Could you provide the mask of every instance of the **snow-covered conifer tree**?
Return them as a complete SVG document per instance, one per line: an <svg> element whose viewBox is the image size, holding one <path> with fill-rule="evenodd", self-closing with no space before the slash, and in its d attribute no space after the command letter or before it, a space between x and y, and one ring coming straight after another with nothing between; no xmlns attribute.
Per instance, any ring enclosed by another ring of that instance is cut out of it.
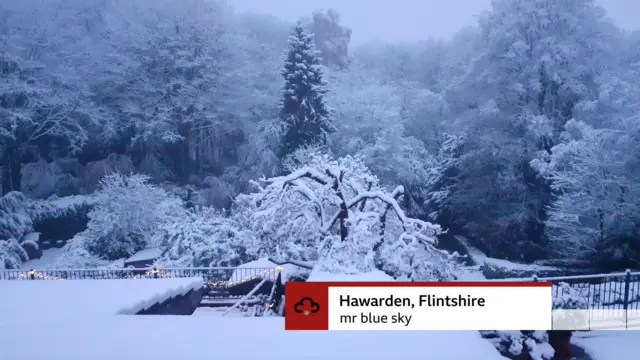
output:
<svg viewBox="0 0 640 360"><path fill-rule="evenodd" d="M282 140L281 157L285 156L302 146L317 143L325 143L327 134L336 130L331 122L331 111L327 105L324 96L327 92L326 83L323 78L323 72L319 57L314 44L313 36L305 31L301 23L298 23L289 39L289 47L282 74L285 80L279 115L284 127L284 134Z"/></svg>

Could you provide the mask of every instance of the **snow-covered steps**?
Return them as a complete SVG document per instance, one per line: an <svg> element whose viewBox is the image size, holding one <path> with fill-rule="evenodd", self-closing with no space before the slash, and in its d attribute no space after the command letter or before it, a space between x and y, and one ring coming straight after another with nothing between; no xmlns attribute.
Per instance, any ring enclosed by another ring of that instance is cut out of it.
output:
<svg viewBox="0 0 640 360"><path fill-rule="evenodd" d="M44 317L58 316L64 319L71 317L83 317L110 316L118 314L132 315L137 314L184 314L190 312L183 307L189 305L191 314L198 305L202 296L203 278L168 278L164 279L89 280L54 280L42 281L16 280L0 281L0 314L19 314L36 319Z"/></svg>

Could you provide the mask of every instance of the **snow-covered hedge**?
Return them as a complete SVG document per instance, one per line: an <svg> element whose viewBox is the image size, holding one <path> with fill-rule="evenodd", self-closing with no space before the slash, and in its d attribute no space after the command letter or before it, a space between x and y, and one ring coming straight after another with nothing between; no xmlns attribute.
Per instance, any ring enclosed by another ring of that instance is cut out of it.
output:
<svg viewBox="0 0 640 360"><path fill-rule="evenodd" d="M17 239L23 239L24 235L34 231L34 223L47 219L53 219L72 215L80 211L84 211L93 204L94 199L89 196L73 196L61 198L53 197L46 200L37 200L31 199L19 192L11 192L0 198L0 247L4 250L0 250L0 268L19 268L23 261L29 260L29 256L25 258L22 254L26 248L29 253L36 254L40 253L37 243L32 241L22 241ZM21 249L17 251L16 244ZM7 239L15 239L12 241Z"/></svg>

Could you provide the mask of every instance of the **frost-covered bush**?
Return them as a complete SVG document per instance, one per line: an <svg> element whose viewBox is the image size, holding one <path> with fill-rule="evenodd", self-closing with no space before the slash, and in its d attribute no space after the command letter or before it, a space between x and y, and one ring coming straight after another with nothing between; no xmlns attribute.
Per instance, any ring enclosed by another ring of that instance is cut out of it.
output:
<svg viewBox="0 0 640 360"><path fill-rule="evenodd" d="M362 272L379 269L393 276L417 280L424 279L452 279L456 256L437 248L437 236L442 231L439 225L408 217L397 202L403 195L403 188L399 187L392 192L385 189L360 158L349 156L337 159L318 153L307 156L307 164L293 171L289 175L260 180L254 183L258 189L255 193L238 196L236 200L236 212L258 236L262 247L278 258L318 261L317 266L320 271L349 273Z"/></svg>
<svg viewBox="0 0 640 360"><path fill-rule="evenodd" d="M7 240L0 240L0 269L19 269L24 261L29 260L28 254L20 244L14 239L12 238Z"/></svg>
<svg viewBox="0 0 640 360"><path fill-rule="evenodd" d="M105 176L100 183L100 188L97 193L97 202L88 214L89 220L87 228L77 239L92 255L105 260L114 260L128 257L149 245L153 234L162 223L170 221L184 212L182 201L178 198L170 196L163 190L149 183L148 177L141 175L132 175L128 176L118 173Z"/></svg>
<svg viewBox="0 0 640 360"><path fill-rule="evenodd" d="M256 256L255 239L250 231L240 229L239 224L232 219L225 217L223 213L211 207L189 209L183 216L174 221L161 223L153 238L153 242L158 244L167 250L156 263L164 267L208 267L237 265Z"/></svg>

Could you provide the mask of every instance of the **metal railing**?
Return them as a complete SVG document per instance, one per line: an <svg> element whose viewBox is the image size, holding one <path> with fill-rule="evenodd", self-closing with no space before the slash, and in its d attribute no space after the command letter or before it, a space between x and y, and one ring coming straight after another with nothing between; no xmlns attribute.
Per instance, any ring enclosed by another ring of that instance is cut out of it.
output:
<svg viewBox="0 0 640 360"><path fill-rule="evenodd" d="M175 278L202 277L208 287L228 287L258 279L265 279L275 282L281 267L271 268L218 267L206 268L154 268L103 269L54 269L6 270L0 270L0 280L77 280L126 279L155 278Z"/></svg>
<svg viewBox="0 0 640 360"><path fill-rule="evenodd" d="M585 275L570 276L548 277L513 278L496 280L497 281L536 281L551 282L553 285L553 293L554 297L560 296L563 288L560 284L565 283L572 289L573 295L578 297L583 300L589 310L636 310L640 309L640 272L635 272L627 271L618 273Z"/></svg>

